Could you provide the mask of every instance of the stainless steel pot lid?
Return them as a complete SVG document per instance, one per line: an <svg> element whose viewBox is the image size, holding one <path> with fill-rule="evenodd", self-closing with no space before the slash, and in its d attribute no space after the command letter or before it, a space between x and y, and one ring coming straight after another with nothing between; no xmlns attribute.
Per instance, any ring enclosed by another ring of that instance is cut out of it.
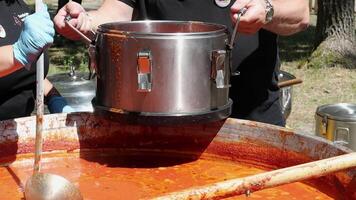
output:
<svg viewBox="0 0 356 200"><path fill-rule="evenodd" d="M316 113L320 116L325 116L331 119L341 121L355 121L356 123L356 104L346 103L339 103L337 104L329 104L321 106L318 107Z"/></svg>

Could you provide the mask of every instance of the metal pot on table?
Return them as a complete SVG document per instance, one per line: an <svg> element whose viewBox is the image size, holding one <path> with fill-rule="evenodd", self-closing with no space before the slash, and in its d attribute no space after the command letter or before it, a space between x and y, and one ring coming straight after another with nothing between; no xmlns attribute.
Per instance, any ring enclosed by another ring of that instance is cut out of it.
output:
<svg viewBox="0 0 356 200"><path fill-rule="evenodd" d="M88 79L88 73L82 72L76 72L72 69L70 73L64 73L54 74L47 77L56 88L67 101L70 106L77 112L93 111L92 103L91 102L95 95L96 81L95 79Z"/></svg>
<svg viewBox="0 0 356 200"><path fill-rule="evenodd" d="M337 144L341 145L346 146L356 151L356 104L346 103L339 103L335 104L330 104L319 106L316 111L315 118L315 123L316 121L315 127L316 135L323 137Z"/></svg>
<svg viewBox="0 0 356 200"><path fill-rule="evenodd" d="M133 22L119 22L100 25L94 45L89 49L91 60L95 65L97 76L97 85L96 98L94 107L98 113L125 114L130 115L134 114L135 120L141 117L146 121L150 119L158 120L162 122L179 119L186 119L190 122L217 120L227 118L231 112L232 101L228 98L230 71L230 50L228 46L228 37L227 28L223 25L199 22L177 21L135 21Z"/></svg>

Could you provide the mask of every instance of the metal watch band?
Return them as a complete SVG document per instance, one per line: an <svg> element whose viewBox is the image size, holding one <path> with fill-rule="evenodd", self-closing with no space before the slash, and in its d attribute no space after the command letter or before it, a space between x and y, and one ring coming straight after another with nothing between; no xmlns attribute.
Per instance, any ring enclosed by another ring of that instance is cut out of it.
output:
<svg viewBox="0 0 356 200"><path fill-rule="evenodd" d="M273 6L271 2L271 0L265 0L266 4L266 19L265 19L267 23L271 22L274 14L274 10Z"/></svg>

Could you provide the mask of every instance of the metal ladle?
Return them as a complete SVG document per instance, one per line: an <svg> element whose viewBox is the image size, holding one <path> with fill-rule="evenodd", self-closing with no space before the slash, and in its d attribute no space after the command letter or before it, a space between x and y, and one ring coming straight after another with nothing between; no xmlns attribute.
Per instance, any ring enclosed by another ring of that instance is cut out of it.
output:
<svg viewBox="0 0 356 200"><path fill-rule="evenodd" d="M40 173L40 163L42 151L42 134L43 130L44 96L44 64L43 53L37 62L36 80L37 84L36 99L36 127L35 150L35 157L33 175L26 181L25 190L25 196L26 200L81 200L83 199L80 192L75 185L74 185L66 179L58 175L46 173ZM43 8L42 4L43 4L41 0L36 0L36 12Z"/></svg>

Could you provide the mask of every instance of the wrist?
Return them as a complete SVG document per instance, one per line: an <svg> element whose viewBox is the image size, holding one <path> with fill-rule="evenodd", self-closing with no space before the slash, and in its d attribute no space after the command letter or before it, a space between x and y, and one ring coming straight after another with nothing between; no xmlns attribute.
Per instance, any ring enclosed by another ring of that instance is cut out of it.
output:
<svg viewBox="0 0 356 200"><path fill-rule="evenodd" d="M19 44L22 42L20 41L18 41L14 43L12 47L13 47L13 54L14 58L17 62L22 63L20 64L24 66L28 65L28 60L27 62L26 54L21 47L23 45Z"/></svg>

